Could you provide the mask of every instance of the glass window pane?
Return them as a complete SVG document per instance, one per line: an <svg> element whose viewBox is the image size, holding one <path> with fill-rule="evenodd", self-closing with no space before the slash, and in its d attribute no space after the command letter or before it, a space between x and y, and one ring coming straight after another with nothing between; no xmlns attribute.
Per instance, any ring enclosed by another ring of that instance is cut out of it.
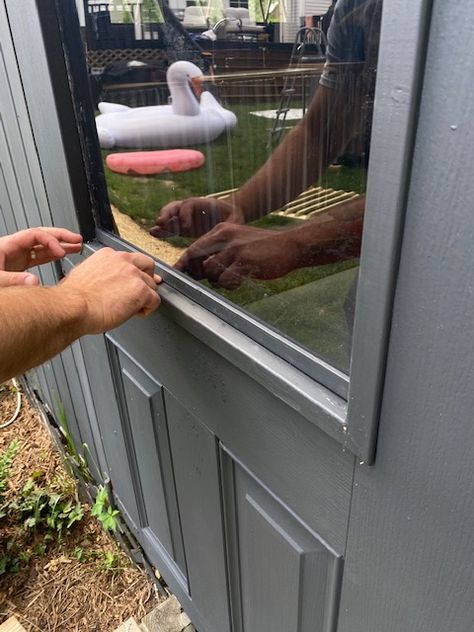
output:
<svg viewBox="0 0 474 632"><path fill-rule="evenodd" d="M87 2L86 34L87 56L97 113L96 123L104 160L109 194L120 235L172 265L343 371L349 372L352 324L363 218L382 0L325 0L307 5L311 15L299 16L300 3L278 0L211 0L205 1L173 0L168 5L154 0Z"/></svg>

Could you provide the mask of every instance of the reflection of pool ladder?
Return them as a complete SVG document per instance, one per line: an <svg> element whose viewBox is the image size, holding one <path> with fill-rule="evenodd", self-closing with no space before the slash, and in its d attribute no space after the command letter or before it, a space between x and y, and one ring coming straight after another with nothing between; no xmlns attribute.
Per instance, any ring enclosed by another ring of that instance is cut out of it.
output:
<svg viewBox="0 0 474 632"><path fill-rule="evenodd" d="M326 38L321 29L313 27L304 27L299 29L296 35L292 50L288 68L291 70L295 69L306 63L319 63L324 60L322 45L326 45ZM285 124L287 115L290 109L292 99L296 92L296 82L301 76L297 73L291 73L285 77L283 87L280 94L280 102L269 138L268 146L271 150L280 140ZM305 113L306 107L306 81L302 77L302 98L303 114ZM305 55L308 45L316 46L316 50L310 55Z"/></svg>

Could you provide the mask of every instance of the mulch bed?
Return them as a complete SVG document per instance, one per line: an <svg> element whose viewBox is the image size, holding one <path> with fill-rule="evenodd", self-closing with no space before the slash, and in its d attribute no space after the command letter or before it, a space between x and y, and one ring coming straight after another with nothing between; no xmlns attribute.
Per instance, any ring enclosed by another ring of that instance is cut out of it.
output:
<svg viewBox="0 0 474 632"><path fill-rule="evenodd" d="M0 575L0 623L14 614L28 632L112 632L119 625L132 616L139 620L159 603L160 598L155 587L144 571L136 567L89 513L86 506L85 517L63 535L61 541L49 541L43 554L32 553L29 559L20 564L17 572L8 572ZM15 422L6 428L0 429L0 454L4 452L13 439L18 439L20 446L11 468L6 496L15 494L31 476L41 472L41 481L60 489L68 489L75 494L75 482L63 465L62 459L42 419L23 395L20 413ZM17 524L9 524L6 518L0 520L0 544L13 539L17 547L34 552L43 535L37 534L35 542L27 541L24 530ZM0 389L0 425L11 417L16 408L16 393L3 385Z"/></svg>

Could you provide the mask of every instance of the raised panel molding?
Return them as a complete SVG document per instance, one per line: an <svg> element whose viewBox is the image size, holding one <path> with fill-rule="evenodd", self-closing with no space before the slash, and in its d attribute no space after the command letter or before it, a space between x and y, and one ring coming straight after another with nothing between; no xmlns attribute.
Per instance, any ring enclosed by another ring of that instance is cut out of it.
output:
<svg viewBox="0 0 474 632"><path fill-rule="evenodd" d="M168 430L163 400L163 390L161 384L155 380L127 355L109 343L109 351L113 357L114 374L120 408L121 424L135 495L134 499L138 506L139 530L146 532L147 540L154 539L156 544L178 567L177 579L182 583L186 570L169 444ZM127 499L122 499L123 504L127 507Z"/></svg>
<svg viewBox="0 0 474 632"><path fill-rule="evenodd" d="M178 402L169 392L165 390L165 403L168 421L174 473L176 482L190 589L191 600L199 605L201 621L192 621L204 632L230 632L229 601L222 512L218 441L216 436Z"/></svg>
<svg viewBox="0 0 474 632"><path fill-rule="evenodd" d="M334 632L336 628L342 568L342 558L321 539L303 524L281 503L241 466L234 462L225 450L222 455L224 477L223 481L230 562L229 567L234 569L231 577L233 614L236 631L243 632ZM236 576L238 566L239 582Z"/></svg>

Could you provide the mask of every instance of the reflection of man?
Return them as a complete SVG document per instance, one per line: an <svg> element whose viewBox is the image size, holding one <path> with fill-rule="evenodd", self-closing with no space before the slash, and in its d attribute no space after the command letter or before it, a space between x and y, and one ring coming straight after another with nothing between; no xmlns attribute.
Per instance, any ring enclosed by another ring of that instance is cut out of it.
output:
<svg viewBox="0 0 474 632"><path fill-rule="evenodd" d="M116 327L134 315L147 315L158 307L160 300L155 287L160 280L154 273L154 262L149 256L114 251L107 247L95 253L78 266L55 287L40 287L38 278L26 270L33 266L57 260L66 255L81 252L82 236L60 228L36 228L21 231L12 235L0 238L0 383L46 361L82 335L100 333Z"/></svg>
<svg viewBox="0 0 474 632"><path fill-rule="evenodd" d="M243 225L257 219L282 206L319 179L332 161L340 155L355 136L369 132L375 79L382 0L338 0L328 35L327 63L316 94L303 120L285 139L259 171L234 194L222 202L206 198L193 198L168 204L162 210L151 232L156 238L174 233L201 238L188 248L175 266L197 278L206 278L224 288L236 288L247 275L262 279L277 278L297 268L353 258L359 255L365 201L363 197L334 207L331 211L299 226L285 231L265 230Z"/></svg>

